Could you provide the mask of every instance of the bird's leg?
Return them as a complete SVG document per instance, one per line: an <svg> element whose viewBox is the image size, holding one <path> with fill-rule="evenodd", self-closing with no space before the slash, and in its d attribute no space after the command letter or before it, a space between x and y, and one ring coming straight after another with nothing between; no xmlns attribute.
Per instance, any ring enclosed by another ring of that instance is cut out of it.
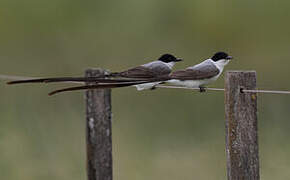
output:
<svg viewBox="0 0 290 180"><path fill-rule="evenodd" d="M158 88L156 86L161 84L165 84L165 82L161 82L157 84L156 84L149 89L152 90L156 90Z"/></svg>
<svg viewBox="0 0 290 180"><path fill-rule="evenodd" d="M199 86L200 91L199 89L200 93L206 92L206 88L201 86Z"/></svg>

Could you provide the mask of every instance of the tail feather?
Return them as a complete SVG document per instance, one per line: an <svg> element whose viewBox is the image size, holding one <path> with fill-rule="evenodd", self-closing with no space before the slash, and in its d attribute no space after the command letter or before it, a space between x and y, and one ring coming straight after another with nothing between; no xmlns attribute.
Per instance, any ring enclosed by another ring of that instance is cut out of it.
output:
<svg viewBox="0 0 290 180"><path fill-rule="evenodd" d="M8 82L6 83L10 85L14 84L33 83L48 83L65 82L90 82L105 83L124 82L133 82L142 80L144 79L128 79L130 78L124 79L110 79L103 77L59 77L55 78L49 78L33 79L17 80Z"/></svg>
<svg viewBox="0 0 290 180"><path fill-rule="evenodd" d="M10 85L15 84L30 83L43 83L52 79L58 79L56 78L42 78L40 79L30 79L20 80L10 81L6 83Z"/></svg>
<svg viewBox="0 0 290 180"><path fill-rule="evenodd" d="M168 75L158 77L150 78L130 78L122 77L121 73L116 72L106 75L101 75L93 77L65 77L45 78L30 78L32 79L27 78L19 79L19 78L15 80L7 82L7 84L11 85L14 84L35 83L58 83L56 82L70 83L74 82L75 83L81 83L85 82L87 83L91 82L102 83L109 83L128 82L148 81L159 81L164 79L168 79Z"/></svg>
<svg viewBox="0 0 290 180"><path fill-rule="evenodd" d="M140 82L135 82L119 83L102 84L91 85L79 86L67 88L61 89L56 90L49 93L49 96L57 94L62 92L75 91L81 90L96 89L104 89L113 88L126 87L130 86L135 85L146 83L148 83L145 81L138 81Z"/></svg>

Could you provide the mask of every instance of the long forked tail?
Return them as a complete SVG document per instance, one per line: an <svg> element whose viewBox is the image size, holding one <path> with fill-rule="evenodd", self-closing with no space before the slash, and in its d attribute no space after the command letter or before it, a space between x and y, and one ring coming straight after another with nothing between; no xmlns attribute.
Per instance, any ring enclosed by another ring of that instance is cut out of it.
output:
<svg viewBox="0 0 290 180"><path fill-rule="evenodd" d="M73 83L71 82L77 83L90 82L94 82L97 80L99 80L103 82L110 82L112 81L106 79L108 78L112 78L117 77L121 74L118 72L113 72L115 73L106 74L102 74L98 76L92 77L64 77L46 78L40 78L24 77L20 76L2 75L0 73L0 79L9 80L11 80L10 81L6 83L10 85L13 84L34 83L51 83L58 82Z"/></svg>
<svg viewBox="0 0 290 180"><path fill-rule="evenodd" d="M141 80L143 79L109 79L105 77L58 77L54 78L47 78L33 79L29 79L10 81L6 83L10 85L14 84L33 83L52 83L61 82L65 82L69 83L70 82L76 82L80 83L89 82L108 83L121 82L132 82L136 81L136 82Z"/></svg>
<svg viewBox="0 0 290 180"><path fill-rule="evenodd" d="M43 83L54 82L73 81L81 81L81 79L80 78L64 77L59 77L55 78L45 78L29 79L20 80L10 81L6 83L10 85L12 84L16 84L31 83Z"/></svg>
<svg viewBox="0 0 290 180"><path fill-rule="evenodd" d="M73 91L83 90L94 89L104 89L113 88L126 87L130 86L135 85L146 83L148 82L146 81L137 81L135 82L130 82L118 83L102 84L91 85L79 86L67 88L56 90L49 93L49 96L57 94L62 92Z"/></svg>

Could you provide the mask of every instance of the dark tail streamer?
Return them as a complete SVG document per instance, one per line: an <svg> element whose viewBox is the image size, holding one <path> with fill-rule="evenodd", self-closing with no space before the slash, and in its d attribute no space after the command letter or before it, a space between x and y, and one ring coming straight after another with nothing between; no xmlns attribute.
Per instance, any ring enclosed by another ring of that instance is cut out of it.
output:
<svg viewBox="0 0 290 180"><path fill-rule="evenodd" d="M103 89L114 88L125 87L135 85L146 83L148 82L140 81L138 82L121 83L101 84L91 85L79 86L67 88L56 90L49 93L49 97L50 96L60 93L70 91L86 90L91 89Z"/></svg>
<svg viewBox="0 0 290 180"><path fill-rule="evenodd" d="M19 80L7 82L7 84L12 85L16 84L33 83L49 83L66 82L90 82L105 83L124 82L136 82L144 79L131 79L127 78L121 79L110 79L106 77L102 76L98 76L100 77L65 77L49 78L33 79L23 80Z"/></svg>

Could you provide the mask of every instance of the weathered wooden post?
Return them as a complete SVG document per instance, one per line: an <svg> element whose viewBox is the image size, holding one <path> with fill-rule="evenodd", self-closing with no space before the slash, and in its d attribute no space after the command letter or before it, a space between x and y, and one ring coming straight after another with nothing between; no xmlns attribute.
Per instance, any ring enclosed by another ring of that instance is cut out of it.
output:
<svg viewBox="0 0 290 180"><path fill-rule="evenodd" d="M257 121L257 93L243 93L241 89L247 89L251 90L256 88L256 71L231 71L226 73L225 84L225 102L226 124L226 144L227 166L227 174L228 180L259 180L259 165L258 144Z"/></svg>
<svg viewBox="0 0 290 180"><path fill-rule="evenodd" d="M86 131L87 153L87 168L88 180L112 180L112 145L111 112L111 89L98 89L96 90L88 90L85 95L86 101ZM107 72L101 69L88 69L85 73L86 77L92 77L101 75Z"/></svg>

